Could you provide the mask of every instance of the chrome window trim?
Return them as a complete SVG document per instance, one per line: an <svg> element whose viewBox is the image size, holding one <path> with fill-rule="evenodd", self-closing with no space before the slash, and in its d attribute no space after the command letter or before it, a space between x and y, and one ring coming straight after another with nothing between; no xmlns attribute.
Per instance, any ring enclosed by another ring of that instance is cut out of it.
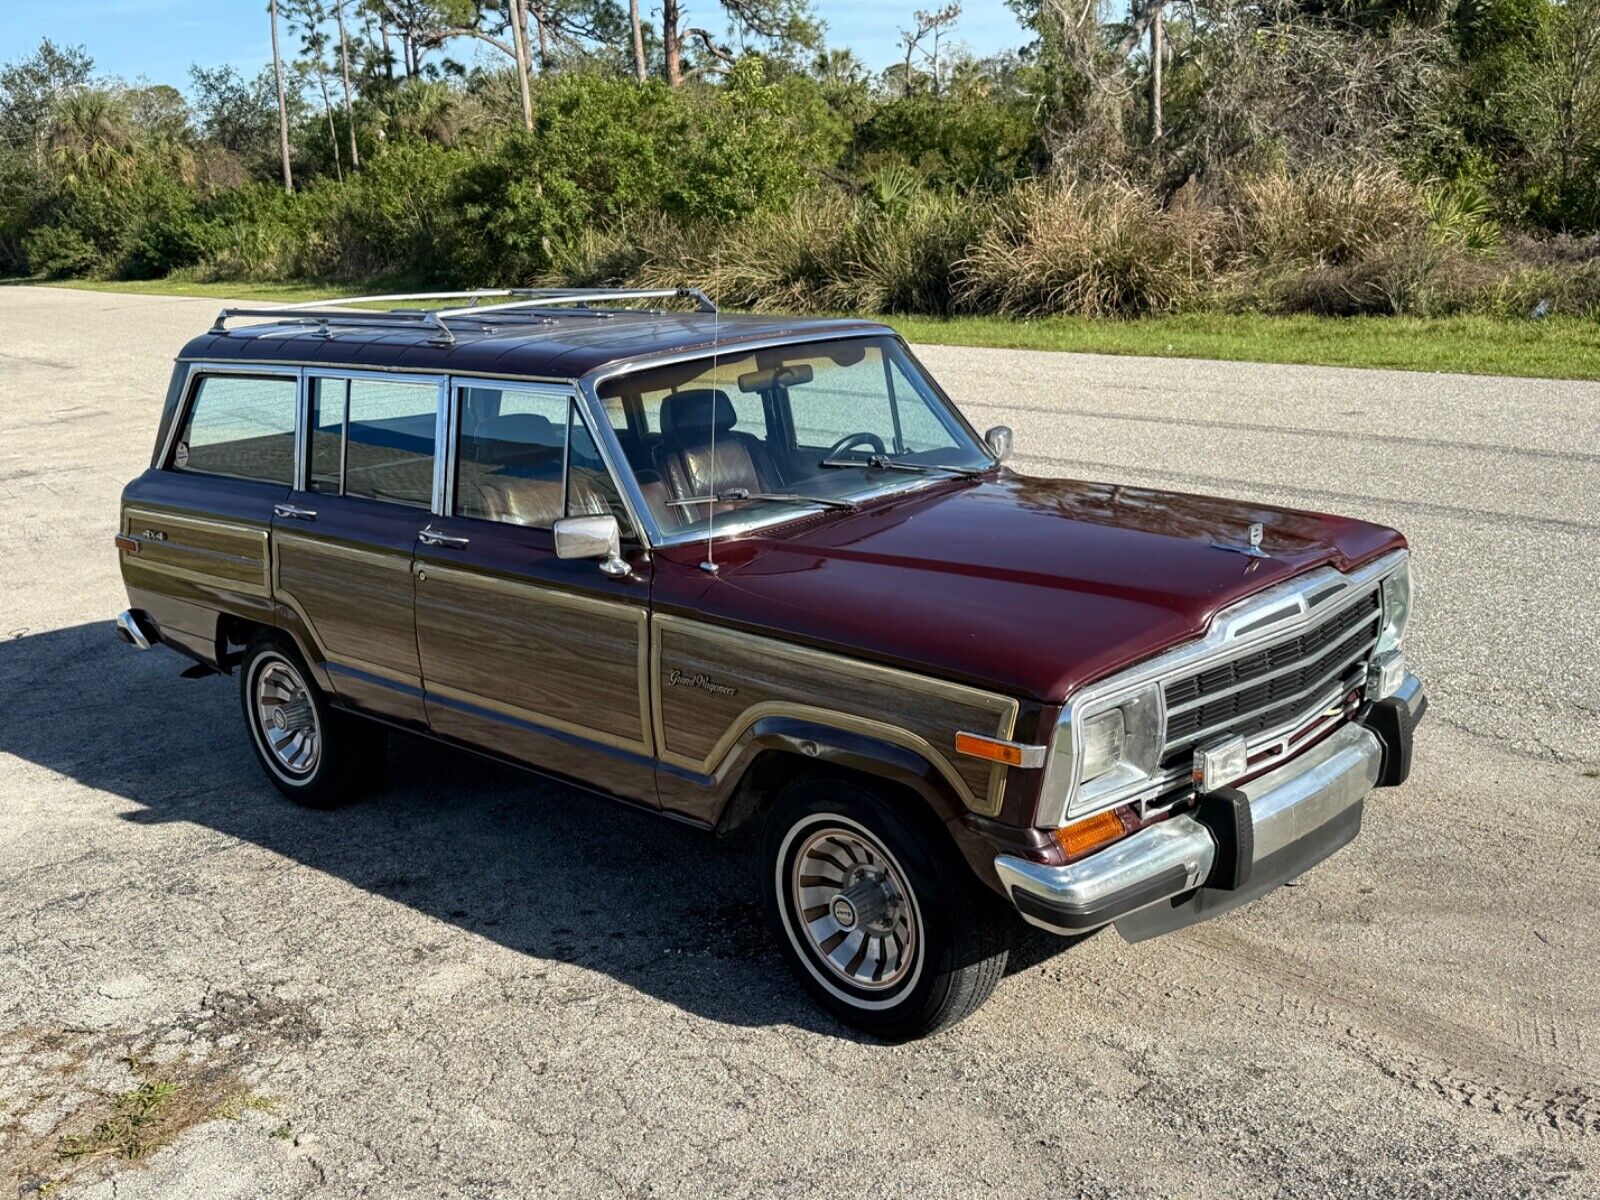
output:
<svg viewBox="0 0 1600 1200"><path fill-rule="evenodd" d="M1086 719L1123 701L1141 689L1155 684L1163 698L1161 742L1165 744L1164 684L1175 678L1227 662L1330 618L1380 585L1384 578L1408 562L1409 551L1402 549L1390 552L1346 575L1331 566L1314 569L1222 609L1212 619L1205 634L1079 690L1065 702L1049 741L1050 748L1041 785L1037 824L1052 827L1156 794L1183 777L1181 772L1145 780L1123 792L1098 799L1093 806L1074 809L1082 749L1081 726ZM1264 731L1251 738L1252 751L1280 740L1305 723L1302 717L1287 728ZM1056 753L1065 737L1068 754Z"/></svg>
<svg viewBox="0 0 1600 1200"><path fill-rule="evenodd" d="M614 378L657 367L726 355L742 355L768 349L812 343L883 338L893 339L984 454L991 457L991 468L999 465L990 448L924 365L912 353L904 338L887 326L816 331L740 340L686 350L681 349L617 360L587 373L575 382L588 410L592 432L597 428L603 432L596 440L614 478L626 483L619 491L647 546L668 546L707 541L707 533L700 532L666 535L655 521L597 392L600 386ZM792 513L738 520L717 520L715 538L721 540L798 519ZM938 477L908 477L904 486L886 487L881 494L897 494L930 486Z"/></svg>
<svg viewBox="0 0 1600 1200"><path fill-rule="evenodd" d="M181 359L177 362L186 365L186 372L180 390L180 397L156 461L156 470L172 472L171 458L180 430L184 428L197 395L200 381L207 375L237 375L249 377L279 376L296 381L296 410L295 414L296 460L290 483L291 488L299 472L299 442L304 391L303 372L297 367L287 367L282 364L256 363L237 365L201 359ZM245 478L237 476L211 475L217 478ZM273 482L245 479L246 482Z"/></svg>

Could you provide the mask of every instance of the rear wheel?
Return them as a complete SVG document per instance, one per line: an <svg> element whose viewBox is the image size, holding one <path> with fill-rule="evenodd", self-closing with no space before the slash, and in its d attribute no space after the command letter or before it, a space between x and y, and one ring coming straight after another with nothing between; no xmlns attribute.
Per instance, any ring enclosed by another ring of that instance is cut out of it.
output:
<svg viewBox="0 0 1600 1200"><path fill-rule="evenodd" d="M1014 928L996 899L976 882L941 830L900 811L896 798L845 779L804 779L788 786L768 817L763 877L768 911L786 955L800 979L823 1006L850 1025L890 1041L929 1035L970 1015L987 999L1003 974Z"/></svg>
<svg viewBox="0 0 1600 1200"><path fill-rule="evenodd" d="M384 732L378 725L332 709L296 650L278 636L262 635L251 642L244 653L240 674L241 708L256 756L270 781L291 801L313 807L331 807L353 801L370 790L383 760Z"/></svg>

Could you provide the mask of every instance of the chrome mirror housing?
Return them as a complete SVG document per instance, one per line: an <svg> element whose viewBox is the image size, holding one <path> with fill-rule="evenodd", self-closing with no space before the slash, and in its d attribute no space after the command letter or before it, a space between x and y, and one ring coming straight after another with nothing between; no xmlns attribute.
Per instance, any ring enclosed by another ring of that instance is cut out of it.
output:
<svg viewBox="0 0 1600 1200"><path fill-rule="evenodd" d="M587 515L559 518L553 525L556 553L559 559L603 558L600 568L606 575L616 578L628 575L631 569L620 553L621 538L619 521L612 515Z"/></svg>
<svg viewBox="0 0 1600 1200"><path fill-rule="evenodd" d="M1011 427L1000 425L988 429L984 435L984 440L998 461L1003 462L1011 455L1013 441L1013 433Z"/></svg>

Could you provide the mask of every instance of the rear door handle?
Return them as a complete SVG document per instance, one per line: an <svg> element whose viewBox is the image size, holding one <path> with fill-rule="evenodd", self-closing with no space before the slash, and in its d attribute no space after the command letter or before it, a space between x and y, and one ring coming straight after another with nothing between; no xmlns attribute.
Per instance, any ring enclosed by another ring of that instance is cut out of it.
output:
<svg viewBox="0 0 1600 1200"><path fill-rule="evenodd" d="M469 538L448 535L431 528L424 528L417 534L424 545L457 548L461 548L469 545Z"/></svg>
<svg viewBox="0 0 1600 1200"><path fill-rule="evenodd" d="M275 516L279 518L312 521L316 519L317 514L315 510L304 509L288 503L275 504L273 511Z"/></svg>

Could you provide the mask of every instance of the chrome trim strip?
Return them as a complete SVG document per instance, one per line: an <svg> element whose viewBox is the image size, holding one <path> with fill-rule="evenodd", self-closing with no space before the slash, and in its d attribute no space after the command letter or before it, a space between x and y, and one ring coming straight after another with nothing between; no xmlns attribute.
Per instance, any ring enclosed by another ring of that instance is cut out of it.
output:
<svg viewBox="0 0 1600 1200"><path fill-rule="evenodd" d="M1201 637L1181 644L1120 673L1086 686L1064 704L1054 734L1041 788L1038 824L1052 827L1128 801L1129 796L1150 793L1154 781L1144 780L1125 793L1096 798L1093 807L1073 808L1082 739L1077 734L1084 719L1125 700L1141 688L1228 661L1333 617L1345 603L1354 603L1382 578L1408 561L1409 551L1399 548L1345 575L1332 566L1312 570L1218 611ZM1066 737L1070 753L1055 753ZM1331 599L1329 592L1344 592L1344 600Z"/></svg>
<svg viewBox="0 0 1600 1200"><path fill-rule="evenodd" d="M238 373L259 374L272 368L305 368L337 373L341 371L339 364L328 360L252 359L238 358L225 361L237 367ZM571 385L574 381L571 377L552 376L548 377L529 374L477 372L472 377L526 383L542 383ZM416 375L437 376L442 374L437 367L416 367L368 365L360 369L365 372L377 375ZM174 361L181 365L195 366L205 364L207 370L227 370L225 365L210 366L217 360L200 357L180 357Z"/></svg>

